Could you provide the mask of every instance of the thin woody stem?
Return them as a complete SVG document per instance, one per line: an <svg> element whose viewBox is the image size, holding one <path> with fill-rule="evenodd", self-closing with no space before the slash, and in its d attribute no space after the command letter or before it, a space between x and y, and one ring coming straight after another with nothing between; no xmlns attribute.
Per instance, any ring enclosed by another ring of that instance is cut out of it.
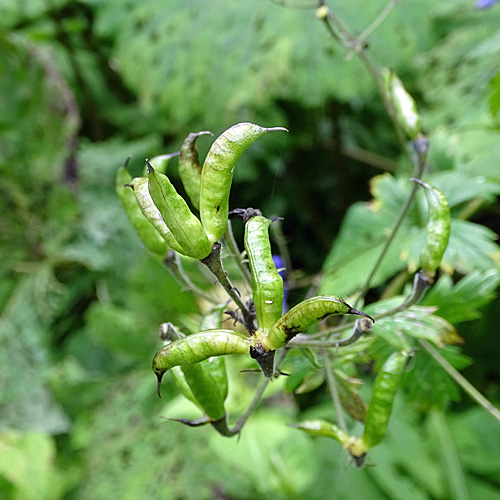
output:
<svg viewBox="0 0 500 500"><path fill-rule="evenodd" d="M291 340L288 345L296 347L327 348L337 348L351 345L364 335L369 334L373 324L366 318L356 320L353 331L350 336L345 339L333 341L325 340L310 340L310 336L302 338L298 336ZM350 325L346 325L341 328L345 329Z"/></svg>
<svg viewBox="0 0 500 500"><path fill-rule="evenodd" d="M240 310L243 316L243 322L247 330L251 335L255 330L255 320L254 316L243 302L237 289L233 286L228 277L226 272L223 267L221 257L221 243L214 243L211 253L201 261L213 274L224 289Z"/></svg>
<svg viewBox="0 0 500 500"><path fill-rule="evenodd" d="M492 415L496 419L500 422L500 410L498 409L488 400L471 384L426 340L422 339L418 339L420 344L428 353L460 386L469 396Z"/></svg>
<svg viewBox="0 0 500 500"><path fill-rule="evenodd" d="M218 304L218 300L216 299L193 283L189 277L185 272L179 257L177 253L171 251L163 261L163 263L177 283L185 290L189 290L199 297L213 304Z"/></svg>
<svg viewBox="0 0 500 500"><path fill-rule="evenodd" d="M251 277L248 269L243 262L242 255L240 251L236 242L232 228L231 220L229 220L227 230L224 236L224 240L230 252L230 254L233 259L238 267L247 287L251 288Z"/></svg>
<svg viewBox="0 0 500 500"><path fill-rule="evenodd" d="M411 190L394 224L390 234L385 243L362 288L352 307L356 307L357 303L361 300L369 289L373 278L379 267L385 257L388 250L395 238L412 204L419 186L415 183L413 183ZM425 167L428 148L428 143L426 139L418 138L413 143L417 154L416 177L420 178L422 175Z"/></svg>
<svg viewBox="0 0 500 500"><path fill-rule="evenodd" d="M253 412L260 402L267 386L272 379L266 377L258 389L252 401L244 414L237 422L235 426L228 431L233 435L239 433L251 414ZM277 373L280 364L286 355L286 349L282 349L276 361L276 371Z"/></svg>
<svg viewBox="0 0 500 500"><path fill-rule="evenodd" d="M324 364L324 368L327 380L327 384L329 389L330 394L332 398L337 416L337 420L340 428L347 433L347 428L336 384L334 376L332 372L330 359L327 351L325 349L322 354Z"/></svg>

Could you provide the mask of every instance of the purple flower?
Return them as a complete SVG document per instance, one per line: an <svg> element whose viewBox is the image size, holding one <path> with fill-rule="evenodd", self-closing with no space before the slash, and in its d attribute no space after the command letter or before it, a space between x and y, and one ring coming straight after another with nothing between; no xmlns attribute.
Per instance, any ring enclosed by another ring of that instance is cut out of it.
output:
<svg viewBox="0 0 500 500"><path fill-rule="evenodd" d="M493 7L494 4L500 1L500 0L477 0L475 4L475 8L478 9L482 10L483 9L488 9L492 7Z"/></svg>
<svg viewBox="0 0 500 500"><path fill-rule="evenodd" d="M283 304L283 313L288 312L287 297L287 289L285 279L286 269L284 260L281 256L277 255L273 255L273 259L275 266L277 269L279 274L283 280L283 289L284 293Z"/></svg>

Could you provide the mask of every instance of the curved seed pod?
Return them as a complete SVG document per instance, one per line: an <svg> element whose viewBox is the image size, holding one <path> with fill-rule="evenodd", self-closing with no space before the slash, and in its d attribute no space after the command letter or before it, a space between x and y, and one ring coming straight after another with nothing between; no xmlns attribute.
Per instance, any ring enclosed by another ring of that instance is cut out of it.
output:
<svg viewBox="0 0 500 500"><path fill-rule="evenodd" d="M198 151L195 144L196 139L200 136L208 134L213 135L210 131L203 131L196 133L190 133L184 141L180 151L179 162L178 166L179 174L185 190L195 208L199 210L201 180L201 169L198 158Z"/></svg>
<svg viewBox="0 0 500 500"><path fill-rule="evenodd" d="M199 363L181 365L181 369L196 401L210 419L216 421L224 418L226 414L224 405L228 392L228 385L224 358L220 357L213 357Z"/></svg>
<svg viewBox="0 0 500 500"><path fill-rule="evenodd" d="M352 314L364 316L374 321L373 318L362 312L353 308L341 299L330 295L325 295L308 299L300 303L288 311L270 330L268 336L261 339L263 347L268 350L272 350L283 346L292 339L295 335L316 323L330 316L335 315Z"/></svg>
<svg viewBox="0 0 500 500"><path fill-rule="evenodd" d="M418 179L412 178L412 180L424 187L429 209L429 220L427 226L427 236L426 241L420 255L420 264L422 269L428 277L433 277L441 262L443 256L448 244L450 235L451 219L449 205L444 195L438 190L432 186Z"/></svg>
<svg viewBox="0 0 500 500"><path fill-rule="evenodd" d="M154 168L149 165L148 169L149 175L148 189L152 199L159 211L163 220L175 238L182 250L178 252L187 256L198 259L202 259L208 256L212 249L211 243L209 241L198 218L192 213L184 200L176 191L166 175L155 173Z"/></svg>
<svg viewBox="0 0 500 500"><path fill-rule="evenodd" d="M251 343L247 337L240 336L237 332L230 330L207 330L176 341L169 344L158 351L153 360L152 367L158 379L158 393L160 396L161 380L165 372L175 366L198 363L213 356L218 356L230 354L248 354Z"/></svg>
<svg viewBox="0 0 500 500"><path fill-rule="evenodd" d="M173 250L182 253L182 248L164 222L158 209L155 205L149 193L148 184L148 179L144 177L138 177L129 182L128 185L133 191L138 206L143 215Z"/></svg>
<svg viewBox="0 0 500 500"><path fill-rule="evenodd" d="M115 180L115 188L127 216L145 247L152 253L161 257L165 256L167 252L167 246L165 241L149 221L144 216L137 202L133 192L125 186L133 179L125 167L121 167L117 172Z"/></svg>
<svg viewBox="0 0 500 500"><path fill-rule="evenodd" d="M273 259L268 231L271 221L263 216L256 216L248 220L245 226L245 232L244 243L249 261L251 272L253 299L256 310L259 331L268 330L278 321L282 314L283 304L283 281L276 268Z"/></svg>
<svg viewBox="0 0 500 500"><path fill-rule="evenodd" d="M393 402L398 389L400 380L405 368L408 357L407 353L395 352L386 361L376 377L372 394L365 419L364 431L360 441L360 445L357 449L351 450L352 454L356 455L364 454L368 450L381 442L385 435L392 410Z"/></svg>
<svg viewBox="0 0 500 500"><path fill-rule="evenodd" d="M344 448L348 447L353 438L348 434L334 424L321 419L315 420L307 420L291 426L297 428L305 432L310 435L317 436L325 436L336 440L342 444Z"/></svg>
<svg viewBox="0 0 500 500"><path fill-rule="evenodd" d="M228 384L224 357L212 357L198 363L175 366L170 369L176 384L183 395L201 409L209 417L210 421L226 421L224 403L228 393ZM169 338L174 341L188 338L179 331L170 323L163 323L160 328L160 336L165 339ZM223 304L213 309L205 316L212 319L211 323L218 323L222 312Z"/></svg>
<svg viewBox="0 0 500 500"><path fill-rule="evenodd" d="M410 140L415 140L420 132L420 119L415 102L411 95L405 89L401 81L393 71L385 69L383 76L387 91L395 110L397 120Z"/></svg>
<svg viewBox="0 0 500 500"><path fill-rule="evenodd" d="M201 222L211 243L216 242L225 232L227 228L228 210L228 202L235 164L241 154L249 146L259 137L268 132L280 130L288 131L282 127L266 128L250 123L240 123L228 129L216 139L208 153L203 166L201 178L200 211Z"/></svg>

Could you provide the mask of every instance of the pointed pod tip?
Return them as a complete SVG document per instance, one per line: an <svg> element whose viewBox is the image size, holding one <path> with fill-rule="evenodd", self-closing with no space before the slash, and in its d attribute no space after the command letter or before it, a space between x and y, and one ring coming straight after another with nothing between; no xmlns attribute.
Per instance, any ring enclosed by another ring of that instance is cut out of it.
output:
<svg viewBox="0 0 500 500"><path fill-rule="evenodd" d="M278 131L282 131L289 132L289 130L283 127L273 127L269 128L266 128L266 132Z"/></svg>
<svg viewBox="0 0 500 500"><path fill-rule="evenodd" d="M160 372L155 372L155 376L156 375L158 380L157 385L157 391L159 398L162 398L161 393L161 383L164 373Z"/></svg>
<svg viewBox="0 0 500 500"><path fill-rule="evenodd" d="M369 319L374 323L375 323L375 321L372 317L365 313L356 309L352 308L349 310L349 314L359 315L365 317Z"/></svg>
<svg viewBox="0 0 500 500"><path fill-rule="evenodd" d="M154 171L155 171L153 167L149 161L149 159L146 159L147 169L149 174L154 173Z"/></svg>

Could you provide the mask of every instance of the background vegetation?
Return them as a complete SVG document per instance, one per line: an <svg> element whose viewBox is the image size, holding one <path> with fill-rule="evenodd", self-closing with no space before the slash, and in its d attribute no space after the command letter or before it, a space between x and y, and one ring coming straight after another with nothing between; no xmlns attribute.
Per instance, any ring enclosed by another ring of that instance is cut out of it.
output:
<svg viewBox="0 0 500 500"><path fill-rule="evenodd" d="M0 5L0 241L2 258L0 262L0 497L16 499L156 499L251 498L500 499L500 424L490 414L469 400L431 358L422 353L396 404L386 441L369 455L373 466L356 471L334 441L304 435L286 425L309 416L331 418L332 406L321 380L275 381L238 441L217 436L210 428L188 429L161 417L196 416L196 409L179 397L172 385L159 401L150 364L158 345L157 326L165 320L190 327L205 305L179 287L159 262L145 252L124 214L114 190L114 173L130 154L133 174L140 174L146 157L178 150L188 132L208 129L217 134L241 120L289 128L290 134L262 138L245 153L236 169L231 207L259 207L267 216L280 215L298 285L312 282L324 292L347 297L361 286L407 193L411 169L371 78L357 56L330 37L312 9L294 9L270 1L120 0L3 0ZM429 162L434 184L448 197L455 223L441 279L426 299L456 327L464 345L443 347L441 353L498 407L500 403L500 343L495 326L500 322L499 300L493 297L499 278L500 249L495 242L499 231L500 85L500 6L476 11L471 1L402 0L368 39L367 53L376 67L393 67L417 101L431 146ZM415 265L418 247L411 246L424 233L425 219L417 203L375 279L367 302L401 293ZM341 0L329 6L356 37L385 9L386 1ZM240 364L231 360L230 414L240 415L255 391L257 375L239 375ZM305 286L290 291L291 304L303 297ZM198 141L202 158L211 142L202 138ZM367 368L364 374L367 396L373 376ZM186 268L202 281L193 265Z"/></svg>

